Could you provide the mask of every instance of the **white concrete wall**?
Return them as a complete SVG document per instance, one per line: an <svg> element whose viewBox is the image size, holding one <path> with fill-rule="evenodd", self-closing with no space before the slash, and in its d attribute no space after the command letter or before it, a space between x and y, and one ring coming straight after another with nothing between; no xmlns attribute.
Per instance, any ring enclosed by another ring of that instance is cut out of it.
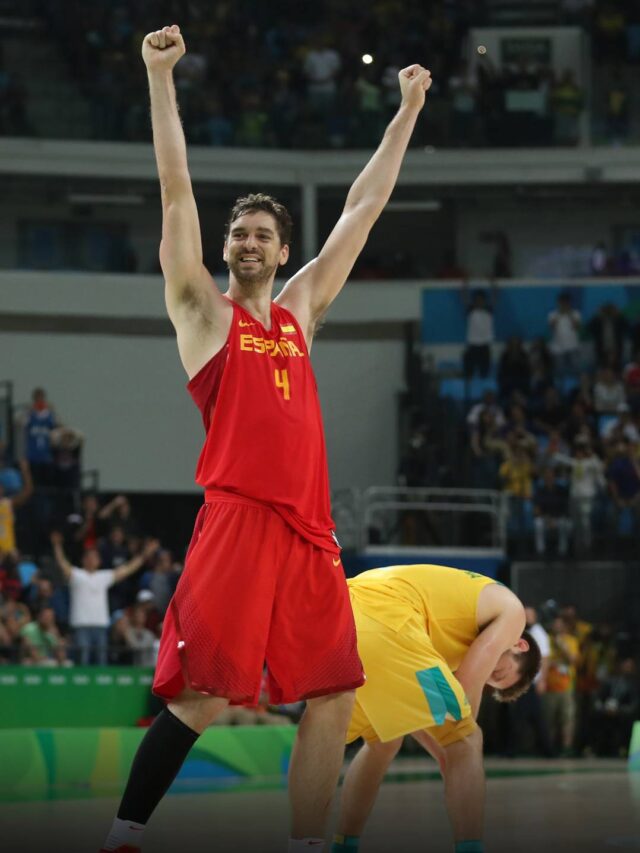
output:
<svg viewBox="0 0 640 853"><path fill-rule="evenodd" d="M203 435L199 416L185 389L185 380L173 338L24 332L0 334L0 378L14 380L17 402L26 402L34 386L45 386L63 421L80 429L86 436L85 467L99 469L104 490L194 491L193 474ZM403 350L401 341L330 341L319 335L311 353L323 407L333 487L364 486L393 482L396 466L396 393L402 388ZM160 277L95 276L23 273L0 273L0 311L14 313L156 318L165 316ZM347 288L331 313L331 320L400 320L419 317L420 285L357 284Z"/></svg>

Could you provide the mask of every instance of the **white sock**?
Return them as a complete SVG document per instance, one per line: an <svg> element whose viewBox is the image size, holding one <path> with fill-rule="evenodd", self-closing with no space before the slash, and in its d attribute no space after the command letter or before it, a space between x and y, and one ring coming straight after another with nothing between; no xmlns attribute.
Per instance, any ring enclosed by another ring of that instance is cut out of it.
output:
<svg viewBox="0 0 640 853"><path fill-rule="evenodd" d="M121 846L128 845L136 847L142 847L142 843L145 825L129 820L123 820L116 817L113 822L110 832L104 844L102 849L108 851L116 850Z"/></svg>
<svg viewBox="0 0 640 853"><path fill-rule="evenodd" d="M324 839L307 837L302 839L289 839L288 846L288 853L312 853L323 853L324 849Z"/></svg>

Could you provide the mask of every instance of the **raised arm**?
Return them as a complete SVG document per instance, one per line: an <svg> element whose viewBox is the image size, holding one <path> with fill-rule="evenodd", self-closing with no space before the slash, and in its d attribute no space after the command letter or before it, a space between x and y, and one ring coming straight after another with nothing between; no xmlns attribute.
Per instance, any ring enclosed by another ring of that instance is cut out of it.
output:
<svg viewBox="0 0 640 853"><path fill-rule="evenodd" d="M180 354L187 373L192 376L225 341L233 310L220 294L204 265L199 219L188 170L186 143L179 115L173 78L173 68L186 49L179 27L175 25L148 34L143 41L142 54L148 73L154 148L161 187L163 221L160 259L165 281L165 295L168 313L177 333Z"/></svg>
<svg viewBox="0 0 640 853"><path fill-rule="evenodd" d="M137 571L159 548L160 544L158 540L150 540L139 554L127 562L117 567L114 571L114 583L118 583L122 581L127 577Z"/></svg>
<svg viewBox="0 0 640 853"><path fill-rule="evenodd" d="M315 326L342 288L375 223L388 201L395 185L417 118L424 105L426 93L431 85L431 73L417 64L400 71L399 78L402 95L402 102L398 112L388 127L380 146L351 187L341 216L318 256L290 280L278 298L277 302L292 311L305 331L307 342L311 341Z"/></svg>
<svg viewBox="0 0 640 853"><path fill-rule="evenodd" d="M63 544L64 539L62 534L57 531L51 532L50 539L52 544L54 556L57 564L62 571L66 581L70 580L73 569L72 565L64 553Z"/></svg>

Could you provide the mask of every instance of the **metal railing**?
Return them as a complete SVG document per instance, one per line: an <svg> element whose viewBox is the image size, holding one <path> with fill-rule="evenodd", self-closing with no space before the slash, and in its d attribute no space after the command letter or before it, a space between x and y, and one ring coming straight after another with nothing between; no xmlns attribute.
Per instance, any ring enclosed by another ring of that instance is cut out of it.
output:
<svg viewBox="0 0 640 853"><path fill-rule="evenodd" d="M372 546L389 546L437 549L490 549L504 552L506 545L506 518L507 510L504 495L498 491L482 489L394 487L371 487L362 491L356 489L342 490L334 494L334 514L339 538L344 547L362 551Z"/></svg>

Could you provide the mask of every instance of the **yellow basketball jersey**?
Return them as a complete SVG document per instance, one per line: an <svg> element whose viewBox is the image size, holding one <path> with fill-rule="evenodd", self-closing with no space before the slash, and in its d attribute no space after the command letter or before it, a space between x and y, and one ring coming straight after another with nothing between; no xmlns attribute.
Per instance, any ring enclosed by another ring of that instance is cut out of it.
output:
<svg viewBox="0 0 640 853"><path fill-rule="evenodd" d="M14 550L16 546L14 523L14 515L13 506L9 498L2 498L0 501L0 550L5 552Z"/></svg>
<svg viewBox="0 0 640 853"><path fill-rule="evenodd" d="M350 592L361 611L371 618L396 631L400 630L409 619L418 614L423 621L434 647L453 671L457 669L465 653L478 634L477 611L478 596L482 589L496 581L477 573L434 565L406 565L370 570L348 580Z"/></svg>

